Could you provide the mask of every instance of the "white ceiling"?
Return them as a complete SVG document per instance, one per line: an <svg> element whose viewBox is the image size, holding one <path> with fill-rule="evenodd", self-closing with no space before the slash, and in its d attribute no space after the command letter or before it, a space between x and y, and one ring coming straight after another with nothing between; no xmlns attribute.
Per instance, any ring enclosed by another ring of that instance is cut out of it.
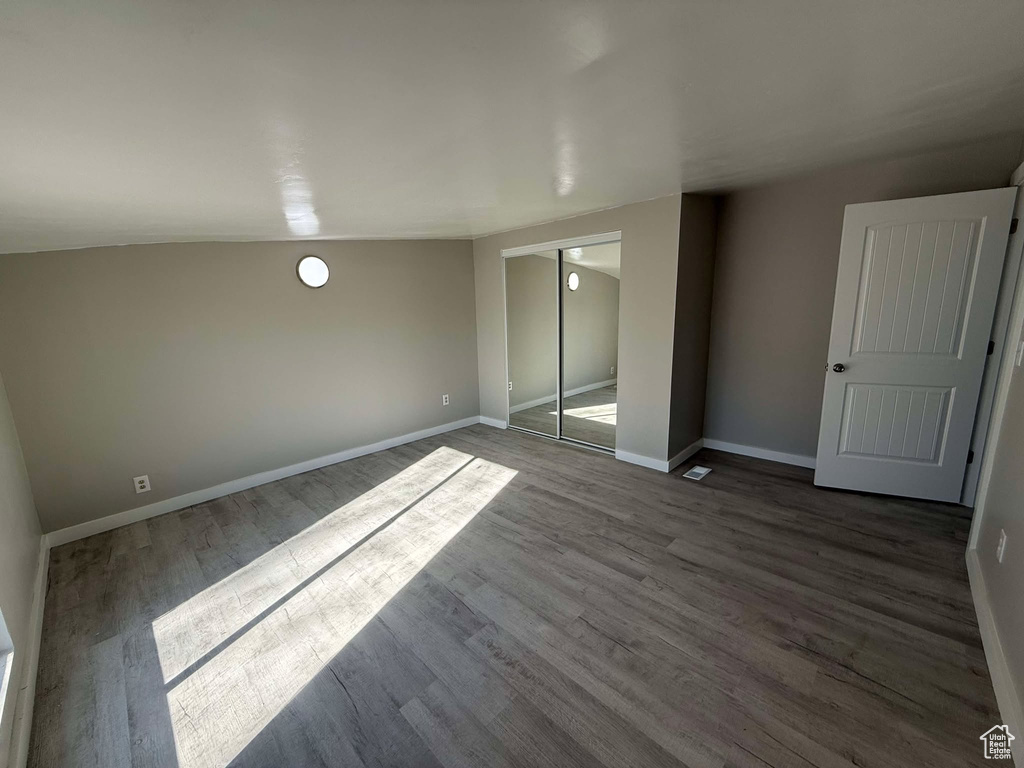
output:
<svg viewBox="0 0 1024 768"><path fill-rule="evenodd" d="M729 0L514 1L500 0L288 0L3 0L0 17L0 252L152 241L383 237L467 237L686 190L723 189L861 157L880 157L962 141L1024 127L1024 4L1016 0Z"/></svg>

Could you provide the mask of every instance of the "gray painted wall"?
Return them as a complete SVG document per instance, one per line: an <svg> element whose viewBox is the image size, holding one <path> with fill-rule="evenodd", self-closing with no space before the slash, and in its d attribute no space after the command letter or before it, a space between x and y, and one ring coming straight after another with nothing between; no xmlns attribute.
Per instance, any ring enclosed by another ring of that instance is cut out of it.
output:
<svg viewBox="0 0 1024 768"><path fill-rule="evenodd" d="M668 456L673 457L703 436L710 336L712 292L716 250L718 199L710 196L685 194L681 199L678 276L676 288L675 332L672 365L672 401Z"/></svg>
<svg viewBox="0 0 1024 768"><path fill-rule="evenodd" d="M726 196L721 210L714 283L705 438L809 456L815 455L844 208L846 204L948 193L1005 186L1022 145L1020 132L952 149L883 162L863 163L784 182L741 191Z"/></svg>
<svg viewBox="0 0 1024 768"><path fill-rule="evenodd" d="M18 438L3 380L0 378L0 609L15 651L0 724L0 766L7 766L9 758L13 760L14 746L23 751L28 745L13 745L11 736L15 718L24 714L16 708L25 706L26 702L17 701L23 678L25 660L28 655L33 629L30 625L36 574L39 562L41 531Z"/></svg>
<svg viewBox="0 0 1024 768"><path fill-rule="evenodd" d="M0 361L43 529L50 531L239 478L479 414L472 249L470 241L302 242L298 243L219 243L136 246L0 256ZM308 289L295 278L295 262L306 253L320 254L331 267L331 281L322 289ZM153 492L136 496L131 478L150 475ZM451 406L441 407L441 394L451 395Z"/></svg>
<svg viewBox="0 0 1024 768"><path fill-rule="evenodd" d="M503 421L506 417L506 403L504 318L500 253L502 249L600 233L622 230L620 287L617 449L659 460L667 459L673 336L675 320L675 290L678 259L680 196L675 195L480 238L473 242L475 270L480 399L482 415Z"/></svg>

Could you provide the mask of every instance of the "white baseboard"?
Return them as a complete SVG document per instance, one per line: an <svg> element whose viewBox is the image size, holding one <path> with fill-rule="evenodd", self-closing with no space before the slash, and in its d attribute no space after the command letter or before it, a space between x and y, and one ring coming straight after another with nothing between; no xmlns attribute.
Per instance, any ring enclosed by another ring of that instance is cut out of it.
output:
<svg viewBox="0 0 1024 768"><path fill-rule="evenodd" d="M615 458L625 462L667 473L688 459L706 445L704 439L699 439L681 451L669 460L661 460L616 449Z"/></svg>
<svg viewBox="0 0 1024 768"><path fill-rule="evenodd" d="M10 768L25 768L28 761L41 640L48 573L49 543L45 534L40 537L39 555L29 623L29 646L26 650L15 705L14 723L12 728L9 761Z"/></svg>
<svg viewBox="0 0 1024 768"><path fill-rule="evenodd" d="M816 457L780 452L757 447L737 444L704 438L703 447L710 449L763 459L813 469L816 464Z"/></svg>
<svg viewBox="0 0 1024 768"><path fill-rule="evenodd" d="M617 378L591 384L565 391L563 397L570 397L598 389L617 384ZM509 409L511 413L515 413L547 403L554 403L557 398L556 396L547 396L529 401L513 406Z"/></svg>
<svg viewBox="0 0 1024 768"><path fill-rule="evenodd" d="M46 538L50 547L58 546L133 523L288 477L457 429L481 423L481 417L473 416L464 419L343 451L281 468L259 473L143 506L49 533Z"/></svg>
<svg viewBox="0 0 1024 768"><path fill-rule="evenodd" d="M667 471L671 471L698 452L704 445L704 440L701 438L696 441L682 450L668 461L668 467Z"/></svg>
<svg viewBox="0 0 1024 768"><path fill-rule="evenodd" d="M479 423L501 429L506 429L508 424L503 420L495 419L490 417L480 416Z"/></svg>
<svg viewBox="0 0 1024 768"><path fill-rule="evenodd" d="M547 396L532 400L510 407L510 413L515 413L548 403L554 404L556 400L556 396Z"/></svg>
<svg viewBox="0 0 1024 768"><path fill-rule="evenodd" d="M665 460L660 460L645 456L624 451L620 449L615 449L615 456L616 459L662 472L669 473L669 462Z"/></svg>
<svg viewBox="0 0 1024 768"><path fill-rule="evenodd" d="M1019 740L1024 730L1024 709L1014 683L993 616L976 549L968 549L966 555L971 591L983 644L986 660L1003 724L1007 725L1011 733L1017 735ZM1011 747L1015 763L1020 764L1024 750L1024 746Z"/></svg>
<svg viewBox="0 0 1024 768"><path fill-rule="evenodd" d="M607 380L564 391L564 397L569 397L613 385L617 383L617 378Z"/></svg>

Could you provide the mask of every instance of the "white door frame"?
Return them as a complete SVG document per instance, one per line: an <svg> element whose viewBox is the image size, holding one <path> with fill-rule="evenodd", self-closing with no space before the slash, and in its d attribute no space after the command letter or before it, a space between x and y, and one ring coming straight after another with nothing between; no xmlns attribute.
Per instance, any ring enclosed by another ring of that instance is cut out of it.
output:
<svg viewBox="0 0 1024 768"><path fill-rule="evenodd" d="M1003 305L1002 345L997 342L996 354L989 357L984 377L991 380L992 393L987 404L987 413L978 415L979 422L985 425L981 456L972 438L972 448L976 451L974 464L977 465L976 493L970 501L966 500L967 484L965 480L965 498L962 503L975 502L967 551L976 550L992 472L992 458L997 445L1015 366L1016 352L1019 344L1024 338L1024 270L1020 269L1024 247L1024 230L1018 227L1017 231L1010 234L1007 249L1007 264L1014 263L1013 272L1004 271L1004 280L1008 283L1000 287L1000 301ZM1013 218L1024 219L1024 163L1013 174L1012 183L1021 188L1014 209ZM996 323L1000 322L1000 308L997 307Z"/></svg>
<svg viewBox="0 0 1024 768"><path fill-rule="evenodd" d="M1009 235L1004 264L990 338L994 351L986 359L970 449L974 455L974 461L967 465L960 503L966 506L974 506L979 494L980 481L985 457L994 447L994 442L990 445L987 438L991 429L1001 418L1006 396L1004 391L1002 404L997 413L995 409L998 387L1005 370L1003 360L1011 360L1009 368L1012 372L1016 348L1016 335L1009 332L1011 328L1020 328L1022 319L1013 320L1022 260L1022 249L1024 232L1018 231ZM1014 219L1024 218L1024 190L1020 190L1012 214ZM1015 175L1014 185L1020 187L1022 182ZM1007 342L1012 342L1008 353Z"/></svg>
<svg viewBox="0 0 1024 768"><path fill-rule="evenodd" d="M542 251L565 249L572 247L579 247L602 244L621 240L621 231L613 231L604 233L544 242L530 245L514 247L500 250L502 259L512 256L530 255Z"/></svg>
<svg viewBox="0 0 1024 768"><path fill-rule="evenodd" d="M998 365L993 361L994 394L991 400L983 455L979 462L979 479L966 554L967 568L986 659L1002 720L1019 733L1024 724L1024 705L1018 692L1003 649L1005 639L1000 637L982 574L978 552L979 539L987 506L989 487L993 470L993 458L998 442L1016 363L1016 351L1024 336L1024 269L1020 268L1024 246L1024 230L1019 229L1009 237L1007 260L1015 260L1018 266L1015 281L1004 275L1012 285L1008 306L1006 328ZM1021 188L1012 216L1019 220L1024 219L1024 162L1011 176L1011 184ZM1020 761L1020 751L1015 751L1014 759Z"/></svg>

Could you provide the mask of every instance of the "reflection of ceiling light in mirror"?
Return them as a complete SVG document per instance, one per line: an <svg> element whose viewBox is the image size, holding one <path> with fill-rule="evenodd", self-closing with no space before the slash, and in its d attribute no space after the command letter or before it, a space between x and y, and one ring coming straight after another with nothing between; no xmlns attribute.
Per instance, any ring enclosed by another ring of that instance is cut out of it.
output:
<svg viewBox="0 0 1024 768"><path fill-rule="evenodd" d="M568 277L567 285L570 291L574 291L578 289L580 283L580 279L579 275L575 272L571 272Z"/></svg>
<svg viewBox="0 0 1024 768"><path fill-rule="evenodd" d="M567 249L567 254L572 258L578 260L582 258L583 253L583 249L579 247Z"/></svg>

